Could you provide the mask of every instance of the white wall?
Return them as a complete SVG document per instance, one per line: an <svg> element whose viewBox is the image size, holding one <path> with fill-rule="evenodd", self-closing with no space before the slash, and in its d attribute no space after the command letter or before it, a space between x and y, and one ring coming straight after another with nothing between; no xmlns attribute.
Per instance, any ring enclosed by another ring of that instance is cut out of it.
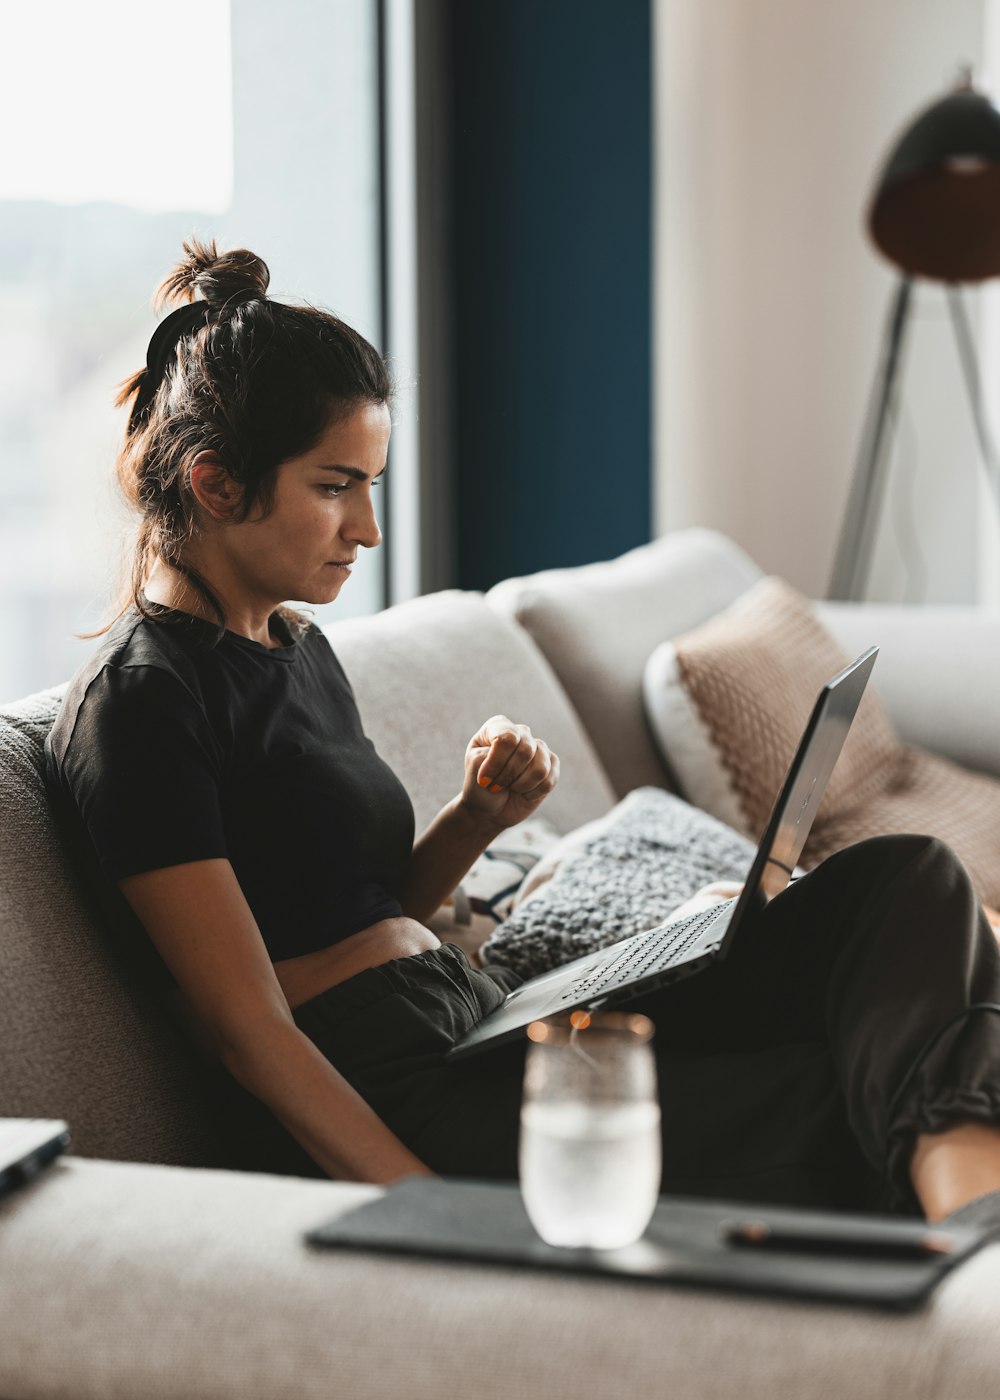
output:
<svg viewBox="0 0 1000 1400"><path fill-rule="evenodd" d="M1000 395L992 391L992 385L1000 386L1000 282L995 281L985 285L980 294L981 359L982 381L994 445L1000 440ZM1000 482L991 487L985 473L980 473L979 517L980 521L979 560L980 598L1000 608ZM983 75L984 84L996 102L1000 102L1000 0L986 0Z"/></svg>
<svg viewBox="0 0 1000 1400"><path fill-rule="evenodd" d="M758 562L816 597L825 593L896 275L869 244L862 224L872 184L891 143L916 112L950 88L959 62L984 60L987 0L655 0L656 179L655 426L655 528L658 533L698 523L730 533ZM868 596L894 600L956 602L982 598L995 584L996 529L981 518L983 497L974 434L942 290L925 283L918 286L904 366L902 414ZM995 419L1000 378L1000 371L986 381L986 401Z"/></svg>

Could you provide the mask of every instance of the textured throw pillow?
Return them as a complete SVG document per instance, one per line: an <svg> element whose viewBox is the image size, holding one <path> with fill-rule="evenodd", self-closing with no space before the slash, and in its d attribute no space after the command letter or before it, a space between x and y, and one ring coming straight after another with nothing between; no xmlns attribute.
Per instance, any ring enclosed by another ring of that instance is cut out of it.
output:
<svg viewBox="0 0 1000 1400"><path fill-rule="evenodd" d="M689 800L758 840L821 685L850 660L819 621L807 599L780 579L766 578L705 625L656 649L646 665L643 690L647 715L654 734ZM873 835L907 831L934 835L948 842L964 860L982 901L995 906L1000 902L1000 781L899 742L870 683L817 815L801 861L809 868L844 846Z"/></svg>
<svg viewBox="0 0 1000 1400"><path fill-rule="evenodd" d="M559 843L560 837L554 826L546 818L534 816L501 833L475 862L460 885L426 924L442 942L456 943L474 964L481 946L510 912L514 899L527 875L545 854Z"/></svg>
<svg viewBox="0 0 1000 1400"><path fill-rule="evenodd" d="M628 794L608 815L565 837L538 868L529 876L509 918L496 929L480 951L481 962L507 965L524 977L534 976L662 922L708 883L721 880L743 881L755 851L752 842L660 788L639 788Z"/></svg>

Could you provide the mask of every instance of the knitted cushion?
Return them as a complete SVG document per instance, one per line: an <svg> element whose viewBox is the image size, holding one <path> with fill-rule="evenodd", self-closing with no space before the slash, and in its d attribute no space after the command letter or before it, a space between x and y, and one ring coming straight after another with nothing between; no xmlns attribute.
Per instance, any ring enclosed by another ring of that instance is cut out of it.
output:
<svg viewBox="0 0 1000 1400"><path fill-rule="evenodd" d="M647 664L643 691L650 723L690 800L758 840L821 685L850 661L818 621L808 601L781 580L762 579L729 609L694 631L657 649ZM870 684L833 774L801 860L809 868L847 844L876 834L910 831L935 835L948 843L961 855L983 901L994 906L1000 901L1000 781L899 742Z"/></svg>
<svg viewBox="0 0 1000 1400"><path fill-rule="evenodd" d="M510 918L498 927L480 951L481 962L507 965L524 977L534 976L661 923L709 881L744 879L755 851L751 842L677 797L657 788L636 788L607 815L568 837L537 865L552 876L539 885L535 870L527 876L523 901L519 896Z"/></svg>

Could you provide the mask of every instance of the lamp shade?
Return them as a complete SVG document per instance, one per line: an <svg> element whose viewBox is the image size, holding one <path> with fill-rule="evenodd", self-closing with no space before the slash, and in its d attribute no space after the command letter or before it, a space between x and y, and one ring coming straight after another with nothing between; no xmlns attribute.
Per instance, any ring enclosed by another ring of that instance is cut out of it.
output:
<svg viewBox="0 0 1000 1400"><path fill-rule="evenodd" d="M933 104L919 114L894 146L879 177L868 215L869 232L878 249L907 275L949 282L975 282L1000 275L1000 112L986 96L965 86Z"/></svg>

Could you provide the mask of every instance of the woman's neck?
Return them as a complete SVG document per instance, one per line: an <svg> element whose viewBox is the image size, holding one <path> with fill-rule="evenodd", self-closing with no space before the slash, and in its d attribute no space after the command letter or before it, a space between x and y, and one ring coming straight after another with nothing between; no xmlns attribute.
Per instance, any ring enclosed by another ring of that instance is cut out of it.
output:
<svg viewBox="0 0 1000 1400"><path fill-rule="evenodd" d="M150 602L192 615L214 624L217 619L187 578L180 572L158 559L153 564L143 588L144 595ZM269 648L281 647L282 643L272 636L268 625L270 612L263 616L254 616L251 608L233 613L227 605L227 599L214 589L223 607L226 628Z"/></svg>

